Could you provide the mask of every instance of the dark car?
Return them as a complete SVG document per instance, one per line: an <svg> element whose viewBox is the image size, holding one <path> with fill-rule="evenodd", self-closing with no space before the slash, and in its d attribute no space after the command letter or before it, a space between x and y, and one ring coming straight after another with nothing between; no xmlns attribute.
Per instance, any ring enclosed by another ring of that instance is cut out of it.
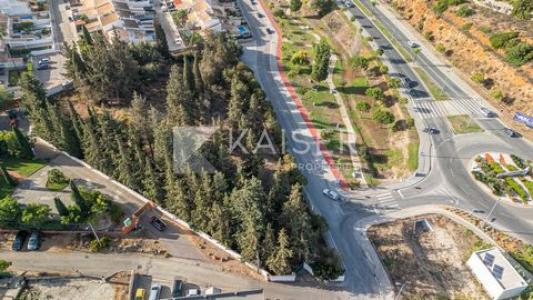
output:
<svg viewBox="0 0 533 300"><path fill-rule="evenodd" d="M434 128L424 128L423 132L425 132L431 134L437 134L441 132L438 129Z"/></svg>
<svg viewBox="0 0 533 300"><path fill-rule="evenodd" d="M505 128L504 130L503 128L503 132L508 136L512 138L517 137L518 135L515 131L509 128Z"/></svg>
<svg viewBox="0 0 533 300"><path fill-rule="evenodd" d="M24 242L28 235L28 232L26 231L19 231L16 235L12 245L12 250L17 251L23 250L22 249Z"/></svg>
<svg viewBox="0 0 533 300"><path fill-rule="evenodd" d="M183 283L182 280L177 279L175 278L173 282L172 289L171 294L172 292L172 297L176 298L181 296Z"/></svg>
<svg viewBox="0 0 533 300"><path fill-rule="evenodd" d="M274 32L275 31L269 28L267 28L266 31L268 34L273 34Z"/></svg>
<svg viewBox="0 0 533 300"><path fill-rule="evenodd" d="M261 13L257 13L257 15L259 18L263 18L265 16Z"/></svg>
<svg viewBox="0 0 533 300"><path fill-rule="evenodd" d="M34 251L39 249L41 244L41 240L40 233L37 231L33 231L30 236L28 243L27 249L31 251Z"/></svg>
<svg viewBox="0 0 533 300"><path fill-rule="evenodd" d="M166 228L167 227L165 223L155 216L154 215L151 219L150 224L156 228L156 229L160 231L164 231Z"/></svg>

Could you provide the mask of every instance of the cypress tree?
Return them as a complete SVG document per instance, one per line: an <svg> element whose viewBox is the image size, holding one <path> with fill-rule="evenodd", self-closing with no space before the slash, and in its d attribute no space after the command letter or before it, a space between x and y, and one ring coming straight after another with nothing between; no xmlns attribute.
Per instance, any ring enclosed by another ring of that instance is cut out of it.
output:
<svg viewBox="0 0 533 300"><path fill-rule="evenodd" d="M70 187L72 191L71 193L71 197L73 201L78 207L80 209L81 215L85 217L89 215L90 209L90 207L86 201L82 196L78 188L75 183L71 180L70 183Z"/></svg>
<svg viewBox="0 0 533 300"><path fill-rule="evenodd" d="M16 182L11 176L8 172L4 165L0 165L0 170L4 179L4 180L8 186L12 186L12 187L16 186Z"/></svg>
<svg viewBox="0 0 533 300"><path fill-rule="evenodd" d="M75 109L70 101L67 101L68 105L69 114L70 122L71 123L77 138L79 142L81 148L81 142L83 141L84 135L83 126L83 122Z"/></svg>
<svg viewBox="0 0 533 300"><path fill-rule="evenodd" d="M189 56L184 54L183 59L183 78L185 86L185 87L189 92L192 95L196 94L195 85L195 79L193 73L193 67L190 62Z"/></svg>
<svg viewBox="0 0 533 300"><path fill-rule="evenodd" d="M17 142L19 145L21 150L20 157L26 159L33 159L34 155L29 141L27 137L15 126L13 126L12 129L16 137Z"/></svg>
<svg viewBox="0 0 533 300"><path fill-rule="evenodd" d="M197 50L194 54L193 68L193 72L195 87L198 94L200 94L204 93L204 86L200 70L200 59L201 61L200 55L198 51Z"/></svg>
<svg viewBox="0 0 533 300"><path fill-rule="evenodd" d="M142 182L143 184L143 194L149 199L157 203L162 203L164 201L161 186L158 177L155 172L149 159L146 159L144 170L145 172L144 177Z"/></svg>
<svg viewBox="0 0 533 300"><path fill-rule="evenodd" d="M82 37L85 42L89 45L93 45L93 40L90 33L86 27L87 26L82 26Z"/></svg>
<svg viewBox="0 0 533 300"><path fill-rule="evenodd" d="M57 210L59 215L62 216L68 216L69 214L69 212L67 208L63 202L62 202L60 198L56 197L54 199L55 206Z"/></svg>
<svg viewBox="0 0 533 300"><path fill-rule="evenodd" d="M284 228L282 228L279 233L278 236L277 248L276 249L272 256L268 259L267 264L270 270L272 270L276 274L288 274L291 270L290 260L293 254L292 250L290 249L288 237L286 232Z"/></svg>

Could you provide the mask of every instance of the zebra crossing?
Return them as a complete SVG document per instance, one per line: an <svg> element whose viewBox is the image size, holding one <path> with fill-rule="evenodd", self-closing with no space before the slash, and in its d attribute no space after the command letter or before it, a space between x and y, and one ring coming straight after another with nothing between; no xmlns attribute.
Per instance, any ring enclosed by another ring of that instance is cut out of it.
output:
<svg viewBox="0 0 533 300"><path fill-rule="evenodd" d="M381 209L385 210L390 209L395 209L399 207L399 205L397 201L393 196L391 191L387 191L389 192L385 192L374 195L374 196L377 200L374 204L374 209Z"/></svg>
<svg viewBox="0 0 533 300"><path fill-rule="evenodd" d="M454 98L456 99L442 101L426 100L422 100L414 101L413 110L423 119L444 117L456 115L471 115L474 117L482 117L480 109L481 109L482 105L481 101L473 98Z"/></svg>

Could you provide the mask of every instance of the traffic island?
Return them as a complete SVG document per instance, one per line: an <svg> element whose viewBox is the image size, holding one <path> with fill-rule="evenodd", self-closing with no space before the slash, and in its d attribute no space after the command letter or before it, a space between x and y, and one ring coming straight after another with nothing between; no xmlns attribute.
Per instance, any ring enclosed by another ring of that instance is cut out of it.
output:
<svg viewBox="0 0 533 300"><path fill-rule="evenodd" d="M471 174L479 185L493 195L510 204L523 205L530 207L533 203L533 193L532 162L513 154L498 152L486 152L478 154L471 163Z"/></svg>

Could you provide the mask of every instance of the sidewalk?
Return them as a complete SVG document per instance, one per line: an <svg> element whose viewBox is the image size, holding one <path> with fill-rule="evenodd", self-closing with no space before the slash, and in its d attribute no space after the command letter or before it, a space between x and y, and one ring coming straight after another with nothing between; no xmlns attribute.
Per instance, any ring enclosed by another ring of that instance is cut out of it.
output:
<svg viewBox="0 0 533 300"><path fill-rule="evenodd" d="M356 134L352 123L343 100L339 93L334 89L336 89L335 85L333 81L333 75L336 63L338 59L336 55L332 55L330 60L328 72L328 76L326 81L331 91L336 91L333 94L336 101L339 106L339 108L348 137L348 146L350 153L352 163L353 167L353 171L354 177L358 178L362 181L360 184L362 188L367 188L368 186L365 178L362 172L362 168L361 161L359 155L357 151L356 142Z"/></svg>

